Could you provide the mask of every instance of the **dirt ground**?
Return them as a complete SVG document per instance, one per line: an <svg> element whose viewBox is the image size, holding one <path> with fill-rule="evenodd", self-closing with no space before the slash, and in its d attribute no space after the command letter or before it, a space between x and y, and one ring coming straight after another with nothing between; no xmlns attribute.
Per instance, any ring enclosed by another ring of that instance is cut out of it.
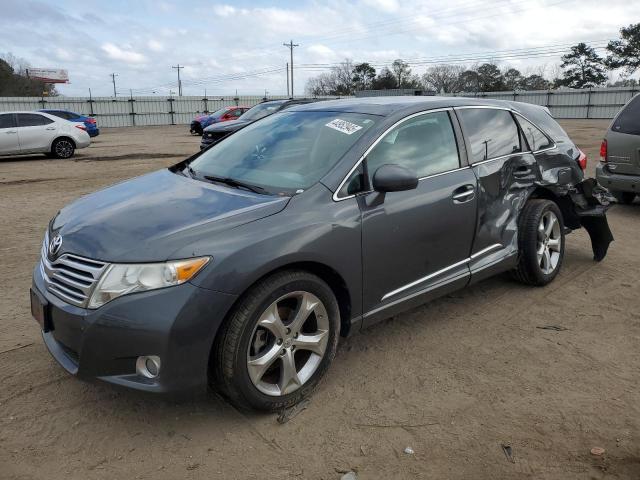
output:
<svg viewBox="0 0 640 480"><path fill-rule="evenodd" d="M552 286L526 289L503 275L393 318L343 341L334 364L305 410L283 425L272 415L239 412L215 396L177 401L117 389L103 384L86 383L68 375L48 354L29 312L28 288L46 224L59 208L79 196L115 182L175 163L198 149L199 137L189 137L186 126L119 129L107 129L73 160L48 160L41 156L0 159L0 449L0 478L93 479L135 478L240 479L339 479L345 471L356 470L360 479L422 478L427 479L595 479L640 478L640 253L638 249L640 206L615 206L608 215L616 240L603 263L593 263L588 237L583 230L570 234L563 270ZM606 121L563 121L563 125L589 156L592 175ZM601 458L589 454L594 445L607 449ZM549 325L564 326L563 332L538 328ZM510 445L513 456L509 459L500 445ZM403 453L409 445L416 453Z"/></svg>

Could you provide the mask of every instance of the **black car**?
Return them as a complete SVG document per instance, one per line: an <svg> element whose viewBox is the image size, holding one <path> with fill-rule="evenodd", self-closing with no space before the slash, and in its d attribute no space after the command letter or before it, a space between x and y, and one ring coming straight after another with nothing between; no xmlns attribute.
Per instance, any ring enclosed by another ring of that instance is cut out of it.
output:
<svg viewBox="0 0 640 480"><path fill-rule="evenodd" d="M125 181L79 199L59 211L48 225L31 288L31 310L41 326L44 342L54 357L69 373L155 393L215 386L236 404L274 411L294 404L312 391L335 357L339 337L501 272L509 271L522 283L538 286L551 283L562 267L567 232L584 226L590 235L595 260L603 260L612 238L605 215L610 195L592 179L584 179L585 156L543 107L515 102L439 97L373 97L296 105L252 124L177 165Z"/></svg>
<svg viewBox="0 0 640 480"><path fill-rule="evenodd" d="M235 132L248 125L260 119L294 105L304 104L319 101L316 99L284 99L278 100L266 101L256 105L243 114L238 120L215 124L206 127L203 131L200 149L203 149L225 137L229 134Z"/></svg>

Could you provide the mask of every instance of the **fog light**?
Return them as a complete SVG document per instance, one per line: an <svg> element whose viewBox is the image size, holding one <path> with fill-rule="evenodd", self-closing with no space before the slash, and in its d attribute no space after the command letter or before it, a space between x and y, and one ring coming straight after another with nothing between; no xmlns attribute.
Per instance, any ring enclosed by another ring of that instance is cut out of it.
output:
<svg viewBox="0 0 640 480"><path fill-rule="evenodd" d="M159 375L161 363L159 356L139 356L136 362L136 370L138 374L151 379L155 378Z"/></svg>

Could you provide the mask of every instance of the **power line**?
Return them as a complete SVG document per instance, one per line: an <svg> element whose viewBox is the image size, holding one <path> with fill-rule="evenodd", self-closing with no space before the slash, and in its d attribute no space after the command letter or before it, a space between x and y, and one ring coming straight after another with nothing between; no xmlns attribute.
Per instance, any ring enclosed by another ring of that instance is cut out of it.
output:
<svg viewBox="0 0 640 480"><path fill-rule="evenodd" d="M298 44L294 44L292 40L291 39L289 44L283 43L283 46L288 47L290 50L290 58L291 80L291 97L295 96L294 95L294 71L293 52L293 48L297 47L300 45Z"/></svg>

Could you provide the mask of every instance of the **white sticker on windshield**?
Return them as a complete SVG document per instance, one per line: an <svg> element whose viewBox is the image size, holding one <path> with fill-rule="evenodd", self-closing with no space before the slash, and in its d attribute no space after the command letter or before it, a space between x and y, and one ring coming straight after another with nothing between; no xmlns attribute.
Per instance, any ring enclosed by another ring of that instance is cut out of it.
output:
<svg viewBox="0 0 640 480"><path fill-rule="evenodd" d="M363 127L345 120L335 119L325 125L326 126L335 130L339 131L348 135L352 134L363 128Z"/></svg>

